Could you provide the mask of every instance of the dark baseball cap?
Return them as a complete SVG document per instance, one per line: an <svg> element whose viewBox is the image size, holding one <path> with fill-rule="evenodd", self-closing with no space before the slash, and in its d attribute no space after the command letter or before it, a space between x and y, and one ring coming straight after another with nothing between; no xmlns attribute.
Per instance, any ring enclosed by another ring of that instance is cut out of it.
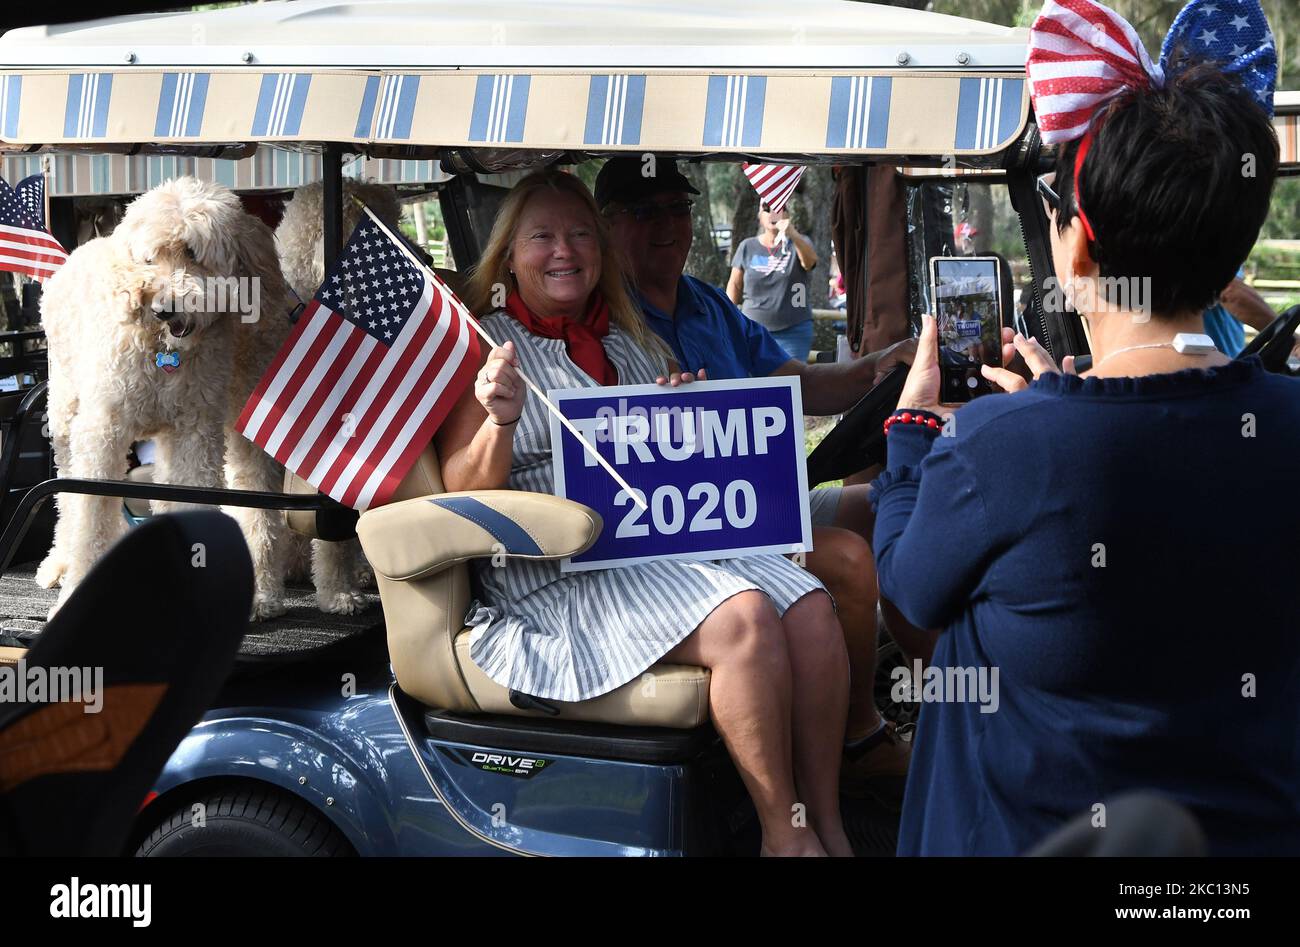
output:
<svg viewBox="0 0 1300 947"><path fill-rule="evenodd" d="M642 155L627 155L610 158L600 171L595 182L594 194L598 207L603 209L612 202L631 204L661 193L686 193L696 195L700 193L678 169L675 159L654 156L653 164Z"/></svg>

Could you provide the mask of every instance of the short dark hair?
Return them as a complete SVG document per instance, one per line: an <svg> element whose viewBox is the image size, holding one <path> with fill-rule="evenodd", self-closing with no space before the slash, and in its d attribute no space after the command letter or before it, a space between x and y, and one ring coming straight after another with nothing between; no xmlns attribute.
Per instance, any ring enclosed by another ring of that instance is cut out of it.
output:
<svg viewBox="0 0 1300 947"><path fill-rule="evenodd" d="M1267 114L1247 90L1211 63L1184 63L1160 89L1131 90L1110 103L1093 121L1093 141L1080 173L1083 211L1096 237L1088 245L1102 277L1151 278L1150 309L1154 315L1172 315L1209 307L1234 277L1253 246L1266 217L1279 162L1279 144ZM1062 200L1056 226L1062 232L1077 214L1073 177L1080 138L1065 145L1058 154L1055 187Z"/></svg>

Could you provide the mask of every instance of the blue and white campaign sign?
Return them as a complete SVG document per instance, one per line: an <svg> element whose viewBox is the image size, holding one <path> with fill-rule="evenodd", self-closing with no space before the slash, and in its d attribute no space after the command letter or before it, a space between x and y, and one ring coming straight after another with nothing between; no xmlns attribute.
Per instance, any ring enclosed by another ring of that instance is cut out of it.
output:
<svg viewBox="0 0 1300 947"><path fill-rule="evenodd" d="M556 494L590 506L604 518L604 530L588 551L561 562L564 572L609 568L664 558L720 559L763 553L786 554L812 550L801 396L797 378L780 377L691 383L677 387L645 385L552 390L548 394L561 411L640 496L649 508L643 510L552 415L551 434Z"/></svg>

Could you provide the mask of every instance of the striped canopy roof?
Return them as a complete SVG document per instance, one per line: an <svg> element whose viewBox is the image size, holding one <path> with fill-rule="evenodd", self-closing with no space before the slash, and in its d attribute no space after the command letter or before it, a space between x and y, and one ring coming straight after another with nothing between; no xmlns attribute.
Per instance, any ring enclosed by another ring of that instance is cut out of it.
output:
<svg viewBox="0 0 1300 947"><path fill-rule="evenodd" d="M515 0L483 3L300 0L191 13L124 17L64 27L16 29L0 38L0 148L88 148L148 144L184 148L226 143L339 142L365 149L437 147L513 147L551 151L651 150L721 154L864 156L977 159L995 155L1015 140L1027 121L1029 104L1024 74L1026 32L948 16L838 0L713 0L708 4L643 0Z"/></svg>

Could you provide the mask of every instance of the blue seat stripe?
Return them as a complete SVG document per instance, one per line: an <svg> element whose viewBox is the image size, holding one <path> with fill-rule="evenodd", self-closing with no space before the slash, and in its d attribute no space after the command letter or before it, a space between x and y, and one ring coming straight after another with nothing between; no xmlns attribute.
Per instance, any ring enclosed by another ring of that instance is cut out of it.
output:
<svg viewBox="0 0 1300 947"><path fill-rule="evenodd" d="M478 500L468 497L444 497L429 499L433 504L467 518L484 529L505 547L506 553L518 555L543 555L543 551L526 531L510 518Z"/></svg>

